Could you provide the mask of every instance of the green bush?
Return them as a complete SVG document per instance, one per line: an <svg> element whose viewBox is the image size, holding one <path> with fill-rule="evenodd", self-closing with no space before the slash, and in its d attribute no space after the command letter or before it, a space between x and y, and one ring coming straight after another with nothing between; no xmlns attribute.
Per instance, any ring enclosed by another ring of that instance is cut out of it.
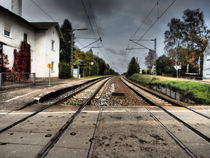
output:
<svg viewBox="0 0 210 158"><path fill-rule="evenodd" d="M60 79L64 79L71 78L71 73L70 64L68 63L62 62L60 63L59 64L59 77Z"/></svg>
<svg viewBox="0 0 210 158"><path fill-rule="evenodd" d="M129 79L144 86L153 85L158 85L166 87L170 87L172 90L181 92L184 96L185 97L190 99L194 101L198 104L206 104L210 105L210 85L197 82L189 81L185 81L167 80L161 79L157 77L134 74Z"/></svg>

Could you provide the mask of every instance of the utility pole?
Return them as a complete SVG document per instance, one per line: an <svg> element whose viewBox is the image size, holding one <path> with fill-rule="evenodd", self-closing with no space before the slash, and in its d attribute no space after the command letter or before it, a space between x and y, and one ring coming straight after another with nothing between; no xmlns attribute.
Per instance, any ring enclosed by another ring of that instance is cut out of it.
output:
<svg viewBox="0 0 210 158"><path fill-rule="evenodd" d="M130 39L130 41L142 47L140 48L126 48L126 50L139 49L147 49L151 51L155 52L155 57L154 70L155 76L156 74L156 61L157 47L157 39L155 38L156 39L146 40L140 40ZM138 42L142 42L140 41L153 41L154 43L154 49L151 49L144 45Z"/></svg>
<svg viewBox="0 0 210 158"><path fill-rule="evenodd" d="M157 54L157 39L155 37L154 42L154 47L155 55L155 59L154 72L156 76L157 74L156 66Z"/></svg>
<svg viewBox="0 0 210 158"><path fill-rule="evenodd" d="M70 61L71 77L73 76L73 68L72 70L73 66L72 68L73 64L73 50L74 42L74 38L73 29L71 32L71 48Z"/></svg>
<svg viewBox="0 0 210 158"><path fill-rule="evenodd" d="M97 52L97 75L99 75L99 52Z"/></svg>

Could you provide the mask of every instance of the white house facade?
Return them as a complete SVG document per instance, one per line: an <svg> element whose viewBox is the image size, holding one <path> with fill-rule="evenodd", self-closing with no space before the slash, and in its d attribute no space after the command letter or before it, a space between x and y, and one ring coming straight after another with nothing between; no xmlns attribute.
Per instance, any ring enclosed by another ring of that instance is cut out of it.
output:
<svg viewBox="0 0 210 158"><path fill-rule="evenodd" d="M49 71L47 65L52 64L53 66L51 70L51 77L58 77L59 52L60 50L60 39L62 36L58 23L52 22L43 22L31 23L27 21L20 16L12 12L1 6L0 7L0 46L4 55L8 55L9 63L8 68L12 69L14 61L14 49L20 50L20 46L22 41L26 41L31 47L31 73L36 73L36 77L48 77Z"/></svg>
<svg viewBox="0 0 210 158"><path fill-rule="evenodd" d="M204 53L204 57L203 72L203 79L210 79L210 44L209 44L206 49Z"/></svg>

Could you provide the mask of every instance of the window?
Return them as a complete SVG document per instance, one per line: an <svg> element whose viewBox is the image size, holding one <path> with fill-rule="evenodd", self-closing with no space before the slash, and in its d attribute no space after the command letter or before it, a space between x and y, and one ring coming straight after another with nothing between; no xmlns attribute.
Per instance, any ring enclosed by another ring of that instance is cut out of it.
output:
<svg viewBox="0 0 210 158"><path fill-rule="evenodd" d="M54 72L54 61L52 61L51 64L52 65L51 72Z"/></svg>
<svg viewBox="0 0 210 158"><path fill-rule="evenodd" d="M24 41L27 42L28 35L25 33L24 34Z"/></svg>
<svg viewBox="0 0 210 158"><path fill-rule="evenodd" d="M4 35L10 37L11 35L11 29L9 25L5 25L4 30Z"/></svg>
<svg viewBox="0 0 210 158"><path fill-rule="evenodd" d="M55 41L53 40L52 39L51 45L51 49L54 50Z"/></svg>

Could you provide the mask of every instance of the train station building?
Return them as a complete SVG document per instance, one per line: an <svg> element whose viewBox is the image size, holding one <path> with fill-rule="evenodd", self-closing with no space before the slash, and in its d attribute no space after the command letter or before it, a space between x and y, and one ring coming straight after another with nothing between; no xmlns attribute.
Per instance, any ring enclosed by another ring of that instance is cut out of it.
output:
<svg viewBox="0 0 210 158"><path fill-rule="evenodd" d="M62 34L60 30L59 24L56 22L30 22L26 20L22 17L22 0L12 0L12 11L0 6L0 49L2 53L8 56L9 65L8 63L7 68L12 69L14 62L14 50L19 51L21 46L22 41L26 41L30 46L31 56L30 64L31 62L31 73L36 73L36 77L48 77L49 71L48 64L52 64L51 73L51 77L58 77L58 71L60 44L60 39L62 38Z"/></svg>

